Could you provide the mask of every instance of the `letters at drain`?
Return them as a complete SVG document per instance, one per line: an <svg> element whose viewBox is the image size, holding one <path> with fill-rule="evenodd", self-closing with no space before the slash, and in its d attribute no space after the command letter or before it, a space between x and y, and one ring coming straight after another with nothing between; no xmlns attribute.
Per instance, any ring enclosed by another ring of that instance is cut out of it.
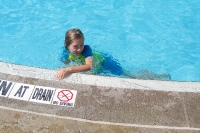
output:
<svg viewBox="0 0 200 133"><path fill-rule="evenodd" d="M49 104L51 103L55 90L56 89L48 87L40 86L35 86L35 88L30 99L30 101L35 102Z"/></svg>
<svg viewBox="0 0 200 133"><path fill-rule="evenodd" d="M10 93L9 98L12 98L22 100L28 101L31 95L34 88L34 85L24 84L20 83L16 83L13 88L11 92Z"/></svg>
<svg viewBox="0 0 200 133"><path fill-rule="evenodd" d="M0 78L0 96L4 97L8 97L8 98L21 100L33 102L48 104L56 105L61 106L70 107L74 107L76 98L77 92L76 90L63 89L57 88L53 88L42 86L37 86L28 84L20 83L16 83L11 81L1 80Z"/></svg>
<svg viewBox="0 0 200 133"><path fill-rule="evenodd" d="M76 97L77 91L73 90L57 89L56 90L52 103L54 105L65 106L70 107L74 107L74 105Z"/></svg>
<svg viewBox="0 0 200 133"><path fill-rule="evenodd" d="M12 89L15 82L8 81L4 80L0 80L0 96L7 97Z"/></svg>

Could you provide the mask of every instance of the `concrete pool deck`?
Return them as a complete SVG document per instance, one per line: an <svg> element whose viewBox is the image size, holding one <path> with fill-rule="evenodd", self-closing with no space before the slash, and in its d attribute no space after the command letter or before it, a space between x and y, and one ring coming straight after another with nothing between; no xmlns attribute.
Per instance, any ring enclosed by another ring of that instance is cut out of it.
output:
<svg viewBox="0 0 200 133"><path fill-rule="evenodd" d="M190 132L200 132L200 82L183 82L167 81L145 80L129 79L109 77L98 76L76 73L69 76L64 79L59 81L55 79L56 71L31 67L23 66L0 62L0 84L3 81L11 81L11 82L56 88L68 89L77 91L74 107L67 107L40 103L15 99L4 96L0 96L0 132L54 132L77 133L123 133L146 132L158 133L165 132L187 133ZM0 93L3 94L3 88L1 87Z"/></svg>

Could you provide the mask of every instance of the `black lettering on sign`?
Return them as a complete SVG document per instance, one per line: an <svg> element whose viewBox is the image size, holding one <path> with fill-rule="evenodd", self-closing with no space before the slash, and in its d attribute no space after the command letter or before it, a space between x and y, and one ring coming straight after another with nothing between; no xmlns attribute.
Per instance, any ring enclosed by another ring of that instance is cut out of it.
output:
<svg viewBox="0 0 200 133"><path fill-rule="evenodd" d="M2 89L2 95L4 95L5 96L9 90L11 86L13 83L11 81L7 86L7 81L3 81L0 85L0 92Z"/></svg>
<svg viewBox="0 0 200 133"><path fill-rule="evenodd" d="M54 106L55 105L58 105L59 102L57 101L53 101Z"/></svg>
<svg viewBox="0 0 200 133"><path fill-rule="evenodd" d="M18 97L23 97L27 89L29 89L29 86L25 86L21 85L21 86L15 94L14 96L18 95Z"/></svg>
<svg viewBox="0 0 200 133"><path fill-rule="evenodd" d="M65 106L73 106L73 103L61 102L60 101L60 105Z"/></svg>
<svg viewBox="0 0 200 133"><path fill-rule="evenodd" d="M46 101L50 101L52 97L54 90L45 89L41 88L36 88L34 93L32 97L32 99L41 100Z"/></svg>

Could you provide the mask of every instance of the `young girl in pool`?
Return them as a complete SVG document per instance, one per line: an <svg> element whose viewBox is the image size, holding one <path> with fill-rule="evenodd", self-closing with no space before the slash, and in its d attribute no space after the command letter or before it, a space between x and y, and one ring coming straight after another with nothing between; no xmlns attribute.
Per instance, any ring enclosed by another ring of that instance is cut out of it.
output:
<svg viewBox="0 0 200 133"><path fill-rule="evenodd" d="M118 63L114 60L113 60L111 56L94 51L93 52L89 45L84 45L84 36L80 29L72 28L74 29L71 29L66 32L64 45L66 50L63 51L63 55L62 56L61 61L69 67L64 68L60 68L57 73L56 77L58 78L56 79L62 79L67 75L74 72L80 72L92 70L90 73L95 74L100 74L104 72L102 71L106 71L114 75L116 75L120 76L123 74L122 69L119 63Z"/></svg>
<svg viewBox="0 0 200 133"><path fill-rule="evenodd" d="M62 79L67 75L71 73L78 72L87 71L92 69L93 62L93 58L92 51L89 45L84 45L84 36L80 29L76 29L74 28L67 31L65 37L65 44L64 42L65 47L67 50L67 55L65 55L69 58L65 61L65 64L67 64L71 62L76 62L76 64L80 64L75 66L70 66L66 68L60 68L57 73L56 77L58 78L56 79Z"/></svg>
<svg viewBox="0 0 200 133"><path fill-rule="evenodd" d="M156 74L147 70L142 70L135 74L133 74L128 71L124 70L118 62L114 60L112 56L105 54L96 52L92 52L92 51L89 45L84 45L84 36L80 29L74 29L76 28L68 30L65 36L65 42L64 44L66 49L64 53L65 59L61 60L69 67L59 69L56 75L57 79L62 79L67 75L74 72L80 72L87 71L93 69L92 73L95 74L99 74L107 72L111 73L112 75L121 76L125 76L130 78L149 79L157 79L168 80L170 79L170 75L166 74Z"/></svg>

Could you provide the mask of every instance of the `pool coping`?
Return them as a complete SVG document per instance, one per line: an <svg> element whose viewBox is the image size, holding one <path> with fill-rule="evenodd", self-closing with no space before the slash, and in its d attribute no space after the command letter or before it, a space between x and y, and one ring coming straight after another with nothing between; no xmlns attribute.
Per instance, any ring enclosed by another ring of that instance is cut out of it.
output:
<svg viewBox="0 0 200 133"><path fill-rule="evenodd" d="M90 75L82 73L74 73L67 76L63 79L61 80L57 80L56 78L56 74L57 70L52 70L33 67L19 65L1 62L0 63L1 68L0 71L2 73L27 77L39 79L55 81L60 82L79 84L91 85L105 87L113 87L120 88L133 89L135 88L143 90L154 90L165 91L186 92L194 92L199 93L200 91L200 82L190 82L170 81L152 80L132 79L128 78L110 77L104 76Z"/></svg>

